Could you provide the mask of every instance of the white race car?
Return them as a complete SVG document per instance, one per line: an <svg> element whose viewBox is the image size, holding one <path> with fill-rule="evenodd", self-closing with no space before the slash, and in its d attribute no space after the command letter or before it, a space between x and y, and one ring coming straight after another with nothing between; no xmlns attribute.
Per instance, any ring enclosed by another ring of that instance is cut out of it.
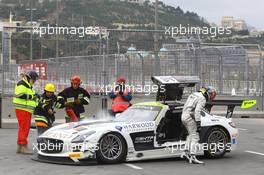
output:
<svg viewBox="0 0 264 175"><path fill-rule="evenodd" d="M106 120L89 120L80 122L63 124L51 128L38 138L38 151L36 157L37 160L46 162L80 164L87 162L89 160L96 160L103 163L117 163L125 161L136 161L140 160L179 157L185 149L185 145L187 133L181 122L181 116L183 103L178 101L169 102L170 98L176 99L180 99L182 93L178 93L186 86L193 86L197 82L190 81L186 81L186 77L174 77L178 81L168 85L157 78L155 83L160 82L166 85L166 90L176 87L176 94L168 91L164 92L159 91L156 102L147 102L136 104L129 108L114 119ZM214 105L228 105L228 112L226 117L212 115L206 110L203 111L201 121L202 130L200 133L200 143L197 147L199 155L204 155L213 158L221 158L226 152L230 152L237 143L238 131L235 126L230 117L235 106L240 105L242 101L238 100L234 101L220 100L208 104L208 110Z"/></svg>

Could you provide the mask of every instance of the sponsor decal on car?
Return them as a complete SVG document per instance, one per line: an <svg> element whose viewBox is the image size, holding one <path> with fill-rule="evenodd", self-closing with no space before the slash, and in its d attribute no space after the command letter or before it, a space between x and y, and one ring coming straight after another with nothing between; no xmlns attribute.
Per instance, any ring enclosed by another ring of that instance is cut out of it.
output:
<svg viewBox="0 0 264 175"><path fill-rule="evenodd" d="M116 129L121 132L122 130L122 126L115 126Z"/></svg>
<svg viewBox="0 0 264 175"><path fill-rule="evenodd" d="M257 100L247 100L243 101L243 102L241 106L242 109L245 109L250 108L257 104Z"/></svg>
<svg viewBox="0 0 264 175"><path fill-rule="evenodd" d="M75 128L74 129L74 130L79 131L79 132L87 129L86 127L80 126Z"/></svg>
<svg viewBox="0 0 264 175"><path fill-rule="evenodd" d="M66 139L71 137L73 135L71 133L67 133L57 132L48 132L43 135L45 137L59 139Z"/></svg>
<svg viewBox="0 0 264 175"><path fill-rule="evenodd" d="M155 125L155 123L153 122L141 122L139 123L135 123L123 125L123 128L128 131L138 131L153 130L153 129Z"/></svg>
<svg viewBox="0 0 264 175"><path fill-rule="evenodd" d="M139 132L131 133L130 136L132 140L134 147L136 151L150 150L154 149L154 131L141 131Z"/></svg>
<svg viewBox="0 0 264 175"><path fill-rule="evenodd" d="M148 143L153 141L154 137L155 136L146 136L142 137L136 137L135 139L135 143Z"/></svg>

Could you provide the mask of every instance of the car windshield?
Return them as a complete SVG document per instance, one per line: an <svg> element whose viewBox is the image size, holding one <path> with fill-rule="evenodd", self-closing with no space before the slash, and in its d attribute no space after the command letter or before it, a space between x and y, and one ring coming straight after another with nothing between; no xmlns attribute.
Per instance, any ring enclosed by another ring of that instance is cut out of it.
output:
<svg viewBox="0 0 264 175"><path fill-rule="evenodd" d="M132 107L131 107L119 115L115 120L120 121L136 122L147 121L154 121L159 112L160 112L161 108L162 107L154 106L134 106Z"/></svg>

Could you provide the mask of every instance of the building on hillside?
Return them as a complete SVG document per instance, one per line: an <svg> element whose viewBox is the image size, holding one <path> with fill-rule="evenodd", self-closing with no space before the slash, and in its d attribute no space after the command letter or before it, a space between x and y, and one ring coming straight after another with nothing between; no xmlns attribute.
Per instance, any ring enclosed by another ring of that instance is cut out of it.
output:
<svg viewBox="0 0 264 175"><path fill-rule="evenodd" d="M248 30L248 28L246 22L244 20L238 19L240 20L234 20L234 24L233 28L237 30Z"/></svg>
<svg viewBox="0 0 264 175"><path fill-rule="evenodd" d="M250 32L250 36L257 37L261 37L263 35L264 37L264 29L252 29Z"/></svg>
<svg viewBox="0 0 264 175"><path fill-rule="evenodd" d="M223 16L221 22L221 26L224 27L230 27L234 29L239 31L244 30L248 30L247 24L246 24L245 20L240 19L236 19L232 16Z"/></svg>
<svg viewBox="0 0 264 175"><path fill-rule="evenodd" d="M221 26L224 27L233 27L234 23L234 17L232 16L223 16L221 22Z"/></svg>

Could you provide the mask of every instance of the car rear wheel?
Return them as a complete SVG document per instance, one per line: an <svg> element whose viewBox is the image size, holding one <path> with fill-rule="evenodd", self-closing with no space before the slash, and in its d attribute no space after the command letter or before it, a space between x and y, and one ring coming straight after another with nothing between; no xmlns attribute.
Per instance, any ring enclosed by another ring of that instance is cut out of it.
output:
<svg viewBox="0 0 264 175"><path fill-rule="evenodd" d="M124 139L121 135L114 133L110 133L106 134L100 139L99 144L99 148L96 153L97 161L101 163L112 164L122 162L126 158L127 150L126 144Z"/></svg>
<svg viewBox="0 0 264 175"><path fill-rule="evenodd" d="M206 137L206 143L208 144L206 148L209 148L204 151L205 156L209 158L219 158L223 157L229 148L229 144L231 144L227 141L229 141L228 133L223 129L218 127L215 127L208 130Z"/></svg>

